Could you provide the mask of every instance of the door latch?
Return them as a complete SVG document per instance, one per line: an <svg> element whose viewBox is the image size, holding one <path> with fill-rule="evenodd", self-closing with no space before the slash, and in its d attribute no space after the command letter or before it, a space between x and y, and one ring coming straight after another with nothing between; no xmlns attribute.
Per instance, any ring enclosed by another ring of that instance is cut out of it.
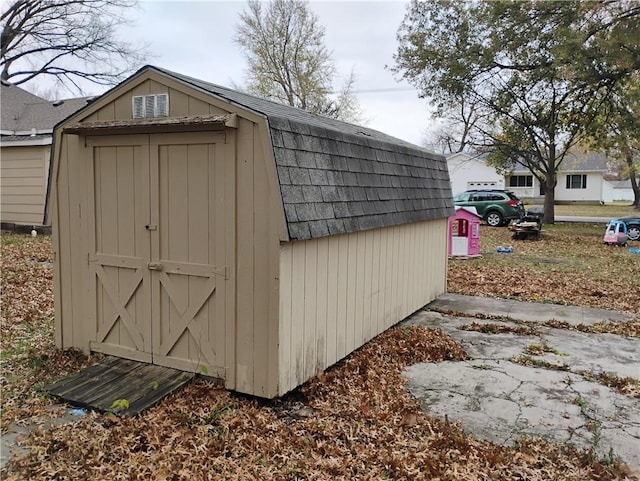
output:
<svg viewBox="0 0 640 481"><path fill-rule="evenodd" d="M149 262L148 265L148 269L151 270L162 271L164 267L161 263L157 262Z"/></svg>
<svg viewBox="0 0 640 481"><path fill-rule="evenodd" d="M145 225L145 229L149 231L156 231L157 229L157 225L151 224L147 224L149 225Z"/></svg>

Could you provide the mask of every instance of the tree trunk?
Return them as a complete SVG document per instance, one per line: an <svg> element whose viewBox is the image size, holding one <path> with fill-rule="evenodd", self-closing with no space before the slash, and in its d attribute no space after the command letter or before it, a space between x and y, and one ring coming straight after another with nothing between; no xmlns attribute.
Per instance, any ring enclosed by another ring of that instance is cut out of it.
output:
<svg viewBox="0 0 640 481"><path fill-rule="evenodd" d="M629 169L630 180L633 192L634 192L634 201L633 205L635 210L640 210L640 183L637 176L638 172L636 167L634 164L634 158L632 149L627 145L625 147L625 159Z"/></svg>
<svg viewBox="0 0 640 481"><path fill-rule="evenodd" d="M634 209L636 210L640 210L640 183L635 178L631 178L632 190L633 188L634 196Z"/></svg>
<svg viewBox="0 0 640 481"><path fill-rule="evenodd" d="M554 224L555 214L555 194L556 178L555 174L551 174L547 173L546 178L545 185L544 210L543 223L550 224Z"/></svg>

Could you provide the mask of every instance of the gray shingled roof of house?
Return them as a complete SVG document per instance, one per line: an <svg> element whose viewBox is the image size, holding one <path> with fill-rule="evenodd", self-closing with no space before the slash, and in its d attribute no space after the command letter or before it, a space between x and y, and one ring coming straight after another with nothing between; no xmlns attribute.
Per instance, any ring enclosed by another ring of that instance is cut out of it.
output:
<svg viewBox="0 0 640 481"><path fill-rule="evenodd" d="M598 152L577 152L579 153L568 152L559 167L559 172L581 172L606 171L608 170L606 153ZM529 170L525 167L517 163L513 171L514 173L525 172L529 173Z"/></svg>
<svg viewBox="0 0 640 481"><path fill-rule="evenodd" d="M2 83L0 87L0 98L1 108L0 127L2 131L25 132L35 129L39 131L52 130L55 124L87 105L89 98L76 98L53 102L30 93L19 87ZM26 135L20 139L30 138Z"/></svg>
<svg viewBox="0 0 640 481"><path fill-rule="evenodd" d="M155 67L146 67L266 116L268 122L289 235L290 239L301 240L446 217L454 214L454 208L446 160L443 156L374 130L309 113L303 110L270 101Z"/></svg>

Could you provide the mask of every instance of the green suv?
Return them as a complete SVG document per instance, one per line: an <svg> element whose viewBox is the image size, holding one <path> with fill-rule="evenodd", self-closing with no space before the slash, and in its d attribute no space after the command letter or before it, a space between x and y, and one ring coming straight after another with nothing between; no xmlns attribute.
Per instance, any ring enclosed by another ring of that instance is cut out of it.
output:
<svg viewBox="0 0 640 481"><path fill-rule="evenodd" d="M456 206L475 207L477 212L488 225L495 227L500 226L512 219L517 219L521 217L526 213L522 202L511 192L503 190L468 190L454 197L454 203Z"/></svg>

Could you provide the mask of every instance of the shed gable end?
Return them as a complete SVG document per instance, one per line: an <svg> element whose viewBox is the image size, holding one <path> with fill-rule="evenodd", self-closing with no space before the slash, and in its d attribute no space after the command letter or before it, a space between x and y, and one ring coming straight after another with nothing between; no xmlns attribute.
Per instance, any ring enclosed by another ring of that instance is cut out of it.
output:
<svg viewBox="0 0 640 481"><path fill-rule="evenodd" d="M162 94L136 95L132 96L132 116L134 119L143 118L168 117L169 113L169 93L164 93Z"/></svg>

